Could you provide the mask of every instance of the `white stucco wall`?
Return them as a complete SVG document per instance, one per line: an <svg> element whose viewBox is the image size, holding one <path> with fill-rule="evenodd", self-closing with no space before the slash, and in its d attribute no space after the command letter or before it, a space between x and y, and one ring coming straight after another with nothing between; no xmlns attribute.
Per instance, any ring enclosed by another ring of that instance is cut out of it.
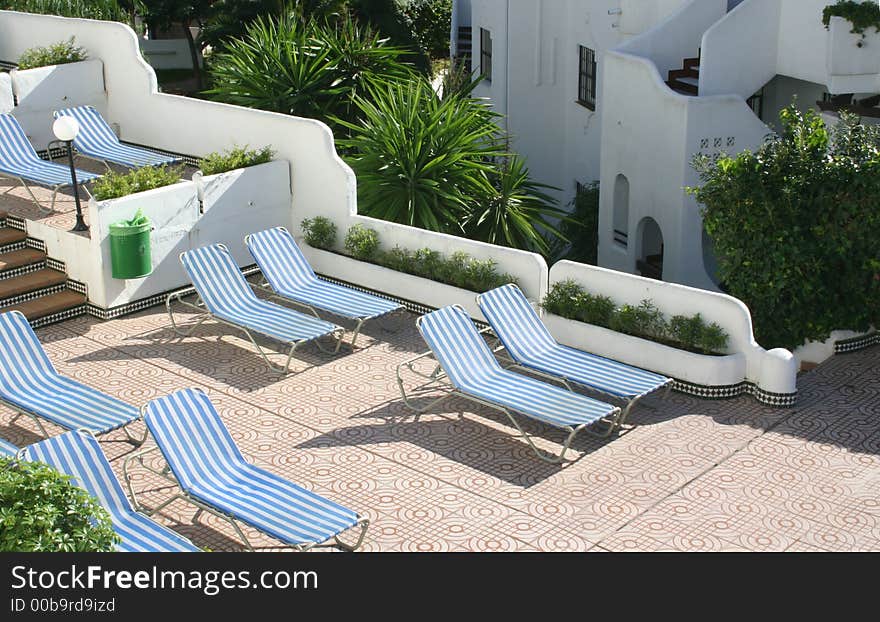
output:
<svg viewBox="0 0 880 622"><path fill-rule="evenodd" d="M6 113L12 111L14 104L14 99L11 78L9 73L0 73L0 113Z"/></svg>

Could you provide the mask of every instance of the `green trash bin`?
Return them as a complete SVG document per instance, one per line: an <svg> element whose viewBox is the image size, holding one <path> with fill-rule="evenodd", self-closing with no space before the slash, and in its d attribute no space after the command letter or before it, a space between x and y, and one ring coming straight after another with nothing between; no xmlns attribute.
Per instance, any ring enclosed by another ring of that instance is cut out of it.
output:
<svg viewBox="0 0 880 622"><path fill-rule="evenodd" d="M123 279L140 278L151 273L151 253L150 238L151 224L139 209L134 218L128 221L121 221L110 224L109 228L112 274L112 278Z"/></svg>

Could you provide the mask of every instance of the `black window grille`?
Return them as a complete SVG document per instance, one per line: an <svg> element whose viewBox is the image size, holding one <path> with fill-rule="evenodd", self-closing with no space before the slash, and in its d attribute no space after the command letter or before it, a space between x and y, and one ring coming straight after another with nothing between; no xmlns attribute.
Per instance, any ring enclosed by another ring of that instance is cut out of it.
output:
<svg viewBox="0 0 880 622"><path fill-rule="evenodd" d="M579 46L579 72L578 95L578 103L586 107L591 110L595 110L596 102L597 67L595 51L584 46Z"/></svg>
<svg viewBox="0 0 880 622"><path fill-rule="evenodd" d="M492 44L491 31L481 28L480 31L480 55L481 63L480 67L482 76L487 82L491 82L492 78Z"/></svg>

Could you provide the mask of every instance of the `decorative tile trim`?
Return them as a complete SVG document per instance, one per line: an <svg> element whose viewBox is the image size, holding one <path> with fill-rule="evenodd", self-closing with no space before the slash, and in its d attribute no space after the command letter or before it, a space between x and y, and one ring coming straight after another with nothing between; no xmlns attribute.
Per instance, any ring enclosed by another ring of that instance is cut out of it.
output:
<svg viewBox="0 0 880 622"><path fill-rule="evenodd" d="M86 284L81 282L70 279L68 279L66 283L66 287L67 289L83 295L84 296L88 297L88 289Z"/></svg>
<svg viewBox="0 0 880 622"><path fill-rule="evenodd" d="M747 381L735 385L715 386L708 386L700 385L681 380L675 379L673 386L673 390L707 400L719 400L735 398L741 395L751 395L759 402L766 405L779 408L790 408L796 404L797 393L783 394L768 392Z"/></svg>
<svg viewBox="0 0 880 622"><path fill-rule="evenodd" d="M19 241L21 242L16 242L5 245L0 246L0 254L21 250L27 247L26 241Z"/></svg>
<svg viewBox="0 0 880 622"><path fill-rule="evenodd" d="M849 353L864 349L880 343L880 332L876 331L870 334L836 342L835 345L835 354L840 354Z"/></svg>
<svg viewBox="0 0 880 622"><path fill-rule="evenodd" d="M74 307L30 321L31 326L36 329L37 328L82 316L86 314L87 310L87 305L84 304Z"/></svg>
<svg viewBox="0 0 880 622"><path fill-rule="evenodd" d="M120 317L153 307L165 304L169 295L179 293L185 295L193 294L195 290L192 286L184 287L158 294L122 305L110 308L103 308L91 303L87 303L87 310L88 314L99 319L104 320L114 319ZM242 269L242 273L246 278L259 273L259 268L255 264Z"/></svg>
<svg viewBox="0 0 880 622"><path fill-rule="evenodd" d="M10 297L4 299L0 299L0 307L4 307L18 304L63 291L66 289L66 283L60 284L49 287L35 290Z"/></svg>
<svg viewBox="0 0 880 622"><path fill-rule="evenodd" d="M4 280L13 278L34 272L47 267L47 260L41 260L33 263L6 270L0 271L0 280Z"/></svg>
<svg viewBox="0 0 880 622"><path fill-rule="evenodd" d="M27 230L26 223L26 219L22 218L18 216L8 214L4 220L4 226L10 228L26 232Z"/></svg>
<svg viewBox="0 0 880 622"><path fill-rule="evenodd" d="M40 251L46 253L47 251L47 247L44 241L29 237L25 241L25 247Z"/></svg>
<svg viewBox="0 0 880 622"><path fill-rule="evenodd" d="M47 267L62 272L66 272L66 264L63 262L53 258L47 257L46 261Z"/></svg>

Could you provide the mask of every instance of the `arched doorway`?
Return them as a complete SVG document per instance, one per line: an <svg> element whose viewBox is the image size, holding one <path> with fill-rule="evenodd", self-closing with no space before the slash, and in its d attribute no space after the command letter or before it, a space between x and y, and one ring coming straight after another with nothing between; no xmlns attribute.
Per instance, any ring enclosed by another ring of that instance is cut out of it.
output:
<svg viewBox="0 0 880 622"><path fill-rule="evenodd" d="M639 247L639 254L636 266L641 275L653 279L662 280L664 247L662 232L659 225L653 218L647 217L641 221L638 228Z"/></svg>

